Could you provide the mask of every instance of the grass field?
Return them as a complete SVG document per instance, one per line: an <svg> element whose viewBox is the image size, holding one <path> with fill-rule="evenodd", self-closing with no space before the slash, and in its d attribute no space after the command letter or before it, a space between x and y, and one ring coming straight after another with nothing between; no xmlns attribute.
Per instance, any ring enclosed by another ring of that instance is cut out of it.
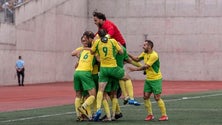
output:
<svg viewBox="0 0 222 125"><path fill-rule="evenodd" d="M123 118L119 119L118 121L114 121L106 123L100 122L75 122L76 117L73 106L71 104L57 107L53 107L37 109L33 109L21 111L7 112L0 112L0 125L78 125L95 125L99 124L118 125L145 125L149 124L156 125L222 125L222 119L221 121L222 111L222 91L209 91L211 92L194 93L178 95L174 95L164 96L163 98L166 104L168 116L170 120L161 122L157 120L160 116L160 112L158 107L154 100L152 100L153 104L153 110L155 117L155 121L144 121L146 114L145 110L144 105L138 106L122 105L122 100L120 100L121 108L123 114ZM143 102L142 97L137 101Z"/></svg>

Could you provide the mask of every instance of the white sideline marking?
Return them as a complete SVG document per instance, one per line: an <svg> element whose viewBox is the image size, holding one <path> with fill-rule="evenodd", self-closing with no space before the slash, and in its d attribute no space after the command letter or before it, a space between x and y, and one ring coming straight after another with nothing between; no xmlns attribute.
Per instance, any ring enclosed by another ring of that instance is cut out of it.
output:
<svg viewBox="0 0 222 125"><path fill-rule="evenodd" d="M48 115L36 116L24 118L16 119L12 120L0 121L3 123L11 122L20 121L28 120L38 118L43 118L55 116L66 115L74 114L76 112L68 112L64 113L54 114Z"/></svg>
<svg viewBox="0 0 222 125"><path fill-rule="evenodd" d="M75 112L65 112L67 113L62 113L47 115L36 116L24 118L15 119L11 120L0 121L2 123L7 123L19 121L29 120L39 118L43 118L56 116L65 115L75 114ZM204 98L208 97L221 96L222 94L221 92L220 94L216 94L206 95L201 96L187 97L183 97L178 99L174 99L164 100L165 102L169 102L178 101L192 99ZM120 106L122 107L126 107L130 105L125 105L127 106ZM152 103L156 103L154 100ZM141 104L143 104L142 102Z"/></svg>

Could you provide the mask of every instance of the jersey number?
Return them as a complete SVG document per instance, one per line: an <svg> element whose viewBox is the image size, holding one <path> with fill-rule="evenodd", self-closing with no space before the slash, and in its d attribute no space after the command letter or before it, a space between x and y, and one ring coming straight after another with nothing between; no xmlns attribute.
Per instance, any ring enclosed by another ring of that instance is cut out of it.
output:
<svg viewBox="0 0 222 125"><path fill-rule="evenodd" d="M105 56L107 56L108 48L107 47L103 47L103 51L105 54Z"/></svg>

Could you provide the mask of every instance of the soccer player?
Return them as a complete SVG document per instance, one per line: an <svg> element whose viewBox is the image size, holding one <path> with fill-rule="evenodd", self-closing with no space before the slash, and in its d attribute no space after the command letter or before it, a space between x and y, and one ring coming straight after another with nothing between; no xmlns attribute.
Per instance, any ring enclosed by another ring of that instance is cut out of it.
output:
<svg viewBox="0 0 222 125"><path fill-rule="evenodd" d="M123 94L124 98L124 105L128 103L132 105L138 106L141 104L137 102L134 98L133 87L131 79L127 79L129 80L119 80L119 84ZM138 67L143 66L141 65L137 65L140 63L133 63L135 62L130 59L126 50L123 46L122 48L123 50L123 54L117 54L116 56L117 64L119 67L124 68L124 62L125 62L129 63Z"/></svg>
<svg viewBox="0 0 222 125"><path fill-rule="evenodd" d="M114 84L108 83L110 85L106 86L104 93L104 97L102 101L102 105L103 104L106 115L107 116L100 120L103 121L111 121L111 116L109 106L109 102L108 104L109 97L107 93L111 91L112 91L113 87ZM98 60L96 64L94 64L92 73L94 82L96 83L96 93L98 90L98 77L99 67L99 63ZM89 46L90 48L93 43L94 41L94 36L95 36L93 32L89 31L86 31L82 34L84 35L88 38ZM93 108L96 108L94 109L95 113L97 111L96 104L96 99L93 104ZM111 80L112 82L112 79Z"/></svg>
<svg viewBox="0 0 222 125"><path fill-rule="evenodd" d="M126 80L121 80L110 77L110 78L108 81L107 85L106 85L104 94L106 95L106 98L104 99L103 100L103 104L107 102L104 102L108 100L107 98L107 94L105 94L105 92L108 93L109 93L110 98L112 101L112 120L116 120L122 117L123 116L120 110L119 101L118 103L117 95L117 91L120 85L122 91L125 98L124 100L125 104L128 103L132 105L134 105L139 106L140 104L134 98L133 91L133 87L132 82L130 79ZM124 61L125 61L138 67L139 67L138 65L134 64L132 60L129 57L126 50L123 46L121 46L123 50L123 54L117 54L116 56L117 66L121 68L124 68ZM107 122L110 118L110 113L109 109L104 106L104 107L106 114L106 115L101 118L103 120L107 120ZM126 87L127 86L129 87Z"/></svg>
<svg viewBox="0 0 222 125"><path fill-rule="evenodd" d="M145 60L144 61L145 65L141 67L128 67L130 71L137 71L146 70L146 79L144 83L144 103L145 107L147 110L148 114L145 120L148 121L155 119L152 111L152 105L150 99L151 94L153 93L154 95L154 99L156 100L159 107L161 111L162 116L159 119L159 121L164 121L168 120L168 117L166 113L166 109L164 101L161 99L162 85L162 75L160 69L160 64L159 57L157 52L153 50L153 46L154 46L153 42L150 40L145 40L143 47L144 51L138 57L134 57L134 56L129 54L130 57L135 61Z"/></svg>
<svg viewBox="0 0 222 125"><path fill-rule="evenodd" d="M98 90L98 81L99 77L98 75L100 62L96 60L95 64L93 65L92 76L95 83L96 89L96 94ZM83 34L83 36L86 36L86 40L88 41L88 47L91 47L94 41L95 35L92 31L85 31ZM96 112L97 111L96 104L96 99L95 99L92 105L93 107L93 112ZM97 55L99 54L95 54L94 56L98 59Z"/></svg>
<svg viewBox="0 0 222 125"><path fill-rule="evenodd" d="M98 29L98 30L103 29L107 32L107 35L105 35L109 38L115 39L118 42L123 46L126 48L126 42L120 31L116 25L112 22L109 20L107 20L105 14L102 14L104 13L94 11L93 14L94 23L97 25ZM122 92L121 93L121 89L118 89L117 94L118 99L120 97ZM134 62L133 63L137 65L141 65L140 63ZM126 88L129 87L131 86L126 86ZM130 87L129 89L131 89ZM126 100L125 102L127 102Z"/></svg>
<svg viewBox="0 0 222 125"><path fill-rule="evenodd" d="M105 14L104 14L100 12L95 12L97 11L93 12L93 16L94 22L97 26L98 28L98 30L103 29L107 32L107 36L108 38L112 38L119 42L119 43L125 47L126 47L126 43L121 33L118 28L114 23L109 20L107 20Z"/></svg>
<svg viewBox="0 0 222 125"><path fill-rule="evenodd" d="M122 48L121 47L115 39L109 39L104 35L106 35L106 31L102 29L100 31L99 29L98 35L101 37L93 43L92 48L84 48L89 50L93 53L97 52L99 55L100 61L100 65L99 84L99 89L97 95L97 111L94 118L94 121L98 121L99 118L101 114L101 105L103 97L103 93L108 81L109 77L112 77L118 79L129 79L129 76L126 75L124 69L117 66L116 60L115 57L117 53L122 54L123 52Z"/></svg>
<svg viewBox="0 0 222 125"><path fill-rule="evenodd" d="M75 104L75 108L77 113L77 121L81 121L81 116L79 112L80 112L88 118L89 120L93 117L89 115L86 109L92 104L95 99L96 92L95 88L95 84L92 77L92 73L93 65L95 61L95 58L93 54L88 50L84 50L83 47L87 47L88 47L88 41L86 40L86 36L82 36L81 39L81 41L83 45L84 46L79 48L78 48L72 52L72 56L76 56L80 58L79 59L77 67L75 72L74 75L73 84L74 82L74 88L76 92ZM89 97L85 100L83 104L81 106L81 99L82 95L80 94L84 91L88 91L89 95Z"/></svg>

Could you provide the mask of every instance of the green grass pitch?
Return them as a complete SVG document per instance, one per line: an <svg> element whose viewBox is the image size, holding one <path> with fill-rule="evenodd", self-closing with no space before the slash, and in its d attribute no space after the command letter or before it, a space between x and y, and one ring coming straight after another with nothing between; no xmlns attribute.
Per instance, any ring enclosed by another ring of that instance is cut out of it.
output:
<svg viewBox="0 0 222 125"><path fill-rule="evenodd" d="M143 120L147 115L144 107L142 97L137 100L143 104L140 106L123 105L121 98L119 101L123 115L123 118L116 121L109 122L103 123L105 122L75 122L76 116L74 109L72 104L63 106L44 108L27 110L10 112L0 112L0 125L78 125L96 125L100 124L113 125L222 125L222 119L221 121L222 111L222 91L209 91L211 92L194 93L175 95L162 96L165 102L169 119L168 121L163 121L161 122L157 120L160 116L160 111L157 105L153 99L152 100L153 112L155 116L155 120L147 122Z"/></svg>

